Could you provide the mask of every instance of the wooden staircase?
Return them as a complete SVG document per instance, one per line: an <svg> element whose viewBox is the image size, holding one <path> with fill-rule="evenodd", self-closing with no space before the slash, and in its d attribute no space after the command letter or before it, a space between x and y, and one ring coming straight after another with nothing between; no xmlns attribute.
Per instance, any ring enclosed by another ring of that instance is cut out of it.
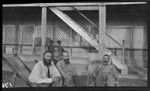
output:
<svg viewBox="0 0 150 91"><path fill-rule="evenodd" d="M97 41L91 38L83 27L82 29L82 26L81 26L72 19L66 14L60 10L54 7L50 7L52 8L48 8L54 13L62 20L68 25L76 32L81 36L91 45L98 50L98 45ZM121 74L127 74L128 72L127 66L121 63L121 61L116 59L115 56L111 56L113 64L119 69L121 70ZM97 57L100 57L98 56L100 55L96 54Z"/></svg>

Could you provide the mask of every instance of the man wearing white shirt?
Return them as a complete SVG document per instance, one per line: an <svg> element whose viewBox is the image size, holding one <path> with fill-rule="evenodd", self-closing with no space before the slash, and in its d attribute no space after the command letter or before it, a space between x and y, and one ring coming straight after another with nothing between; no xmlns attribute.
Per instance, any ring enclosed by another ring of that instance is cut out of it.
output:
<svg viewBox="0 0 150 91"><path fill-rule="evenodd" d="M48 52L46 52L42 55L44 56L43 61L40 61L36 64L35 65L32 70L31 74L29 76L29 81L33 83L34 84L33 86L47 87L52 86L62 86L62 81L61 76L58 70L54 64L52 60L52 55L53 55L52 53L47 51Z"/></svg>

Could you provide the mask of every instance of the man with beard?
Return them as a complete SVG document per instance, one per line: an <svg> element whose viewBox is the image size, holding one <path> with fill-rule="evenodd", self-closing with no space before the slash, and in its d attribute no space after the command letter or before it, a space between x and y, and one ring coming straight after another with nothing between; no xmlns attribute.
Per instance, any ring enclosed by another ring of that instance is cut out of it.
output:
<svg viewBox="0 0 150 91"><path fill-rule="evenodd" d="M37 86L42 87L56 86L57 87L62 86L62 81L61 76L58 70L54 64L52 60L52 53L48 51L44 53L43 56L44 56L43 61L40 61L36 64L35 65L32 70L31 74L29 76L29 81L32 82L34 87L39 87Z"/></svg>
<svg viewBox="0 0 150 91"><path fill-rule="evenodd" d="M70 87L71 85L71 87L74 86L73 80L72 77L75 73L74 74L73 69L70 64L69 59L69 53L66 51L63 52L62 60L57 63L57 67L60 71L64 80L64 86Z"/></svg>
<svg viewBox="0 0 150 91"><path fill-rule="evenodd" d="M117 71L115 67L112 63L112 60L111 60L109 55L105 54L103 57L103 61L102 66L101 64L97 70L96 75L95 73L96 77L96 86L118 86L119 85L118 78L119 73Z"/></svg>

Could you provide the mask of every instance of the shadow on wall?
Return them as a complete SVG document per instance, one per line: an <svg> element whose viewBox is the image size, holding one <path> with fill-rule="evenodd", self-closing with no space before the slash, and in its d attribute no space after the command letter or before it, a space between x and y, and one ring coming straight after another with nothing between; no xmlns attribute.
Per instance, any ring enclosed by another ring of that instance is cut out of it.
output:
<svg viewBox="0 0 150 91"><path fill-rule="evenodd" d="M147 68L148 55L148 51L147 50L143 50L143 54L142 52L143 56L142 54L143 63L143 67ZM147 31L142 31L144 32L143 35L143 49L147 49L147 33L148 35ZM143 30L147 30L149 29L145 29ZM144 28L145 28L145 27L144 26Z"/></svg>

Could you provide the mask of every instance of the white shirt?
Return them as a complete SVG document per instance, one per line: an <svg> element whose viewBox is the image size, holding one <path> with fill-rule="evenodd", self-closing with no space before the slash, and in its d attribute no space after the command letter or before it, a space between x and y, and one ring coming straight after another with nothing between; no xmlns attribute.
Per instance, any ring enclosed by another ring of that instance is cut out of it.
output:
<svg viewBox="0 0 150 91"><path fill-rule="evenodd" d="M29 81L33 83L52 83L52 78L48 78L47 75L48 69L47 68L43 63L43 61L40 61L36 64L35 65L32 70L31 74L29 76ZM59 72L55 66L53 62L52 63L49 67L51 77L61 77L60 73Z"/></svg>

